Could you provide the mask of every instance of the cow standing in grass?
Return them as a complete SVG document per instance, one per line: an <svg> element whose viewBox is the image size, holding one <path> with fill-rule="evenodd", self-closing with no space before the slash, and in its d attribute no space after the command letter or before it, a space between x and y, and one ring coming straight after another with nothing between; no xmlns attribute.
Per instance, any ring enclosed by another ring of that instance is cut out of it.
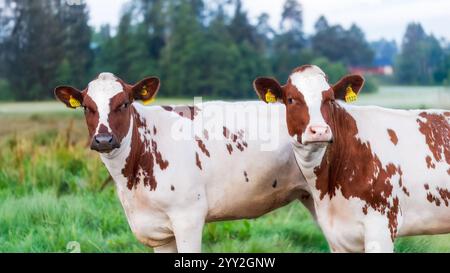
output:
<svg viewBox="0 0 450 273"><path fill-rule="evenodd" d="M205 222L232 219L255 218L299 198L312 210L312 200L305 190L306 184L296 164L286 126L283 105L277 111L279 117L271 117L267 112L258 116L256 121L240 125L224 123L226 118L242 119L246 117L234 115L242 108L269 108L261 102L222 103L206 103L201 107L160 106L146 107L134 101L149 101L155 97L160 85L158 78L147 78L132 86L125 83L110 73L102 73L82 91L66 86L55 88L55 96L70 108L83 107L90 136L92 140L91 148L101 153L101 158L115 182L117 191L131 228L138 240L160 252L200 252L202 231ZM207 122L217 130L200 129L188 138L182 138L183 132L193 127L202 127L202 110L214 108L220 110L225 108L232 109L225 117L211 117ZM249 139L253 131L252 125L267 126L271 138L279 139L275 149L265 151L261 148L265 143L260 138ZM281 126L271 126L275 122Z"/></svg>
<svg viewBox="0 0 450 273"><path fill-rule="evenodd" d="M441 110L394 110L371 106L352 106L336 99L341 99L358 93L364 84L363 77L356 75L347 76L331 87L323 71L316 66L307 65L298 68L291 74L286 85L282 86L273 78L257 78L254 83L255 90L264 101L273 97L286 105L288 130L293 139L295 156L309 186L309 191L313 196L318 221L333 251L338 252L393 252L394 239L399 236L446 233L450 232L450 112Z"/></svg>

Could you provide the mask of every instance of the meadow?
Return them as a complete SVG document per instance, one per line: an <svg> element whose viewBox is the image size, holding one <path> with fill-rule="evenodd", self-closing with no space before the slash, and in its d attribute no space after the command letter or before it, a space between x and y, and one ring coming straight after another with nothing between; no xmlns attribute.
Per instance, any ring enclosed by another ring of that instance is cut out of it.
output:
<svg viewBox="0 0 450 273"><path fill-rule="evenodd" d="M73 242L78 242L81 252L151 252L151 250L138 242L131 232L112 184L105 184L108 175L97 154L88 149L87 131L81 111L70 111L57 102L40 102L38 103L0 103L0 252L69 252L73 250ZM329 248L319 228L312 218L300 204L296 202L285 207L254 220L227 221L207 224L204 230L203 247L204 252L328 252ZM450 109L450 90L442 88L413 88L391 87L381 89L377 94L362 95L358 103L404 108L441 108ZM405 237L397 240L395 248L399 252L450 252L450 235ZM164 104L192 103L192 100L181 100L160 99L155 103Z"/></svg>

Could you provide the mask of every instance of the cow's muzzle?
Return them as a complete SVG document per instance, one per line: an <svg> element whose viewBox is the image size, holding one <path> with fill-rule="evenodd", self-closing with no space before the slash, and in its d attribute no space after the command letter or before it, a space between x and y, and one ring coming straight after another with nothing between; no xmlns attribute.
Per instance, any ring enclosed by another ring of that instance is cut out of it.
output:
<svg viewBox="0 0 450 273"><path fill-rule="evenodd" d="M117 139L113 134L105 133L99 133L93 137L91 144L91 149L97 151L101 153L108 153L117 148L120 148L120 144Z"/></svg>
<svg viewBox="0 0 450 273"><path fill-rule="evenodd" d="M331 128L327 125L311 125L307 127L306 131L302 140L302 144L323 143L332 143L333 139L333 134L332 136Z"/></svg>

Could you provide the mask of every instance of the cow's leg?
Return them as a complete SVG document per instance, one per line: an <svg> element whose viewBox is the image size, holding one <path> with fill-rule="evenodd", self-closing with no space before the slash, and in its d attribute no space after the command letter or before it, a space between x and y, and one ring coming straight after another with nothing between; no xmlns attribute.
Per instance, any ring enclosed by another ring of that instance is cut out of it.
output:
<svg viewBox="0 0 450 273"><path fill-rule="evenodd" d="M368 215L364 224L365 228L364 241L364 249L366 253L392 253L394 250L394 245L388 225L388 218L384 215L380 215L379 213L373 212L372 215Z"/></svg>
<svg viewBox="0 0 450 273"><path fill-rule="evenodd" d="M179 252L177 250L176 240L174 238L174 240L167 244L157 247L154 248L154 252L157 253L175 253Z"/></svg>
<svg viewBox="0 0 450 273"><path fill-rule="evenodd" d="M202 236L203 227L204 227L207 209L206 204L203 206L191 206L190 208L177 211L169 216L171 220L172 224L173 231L175 235L178 252L183 253L197 253L201 252Z"/></svg>

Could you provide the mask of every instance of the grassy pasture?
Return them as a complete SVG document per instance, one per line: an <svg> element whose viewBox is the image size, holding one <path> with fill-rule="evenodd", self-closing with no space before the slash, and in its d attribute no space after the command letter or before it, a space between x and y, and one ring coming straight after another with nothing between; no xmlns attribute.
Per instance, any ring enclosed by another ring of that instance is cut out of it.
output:
<svg viewBox="0 0 450 273"><path fill-rule="evenodd" d="M113 187L108 185L103 191L99 190L108 175L97 155L87 149L87 132L81 111L70 111L60 104L52 102L40 103L0 103L0 252L67 252L71 251L70 242L75 241L79 243L82 252L151 252L136 240L129 229L126 219ZM329 252L328 246L320 230L306 211L300 204L294 203L258 219L213 223L205 226L203 240L203 249L207 252ZM382 88L379 93L360 97L359 104L374 104L404 108L450 108L449 91L442 89L432 89L426 93L420 88L407 93L401 88ZM396 252L450 252L450 235L440 235L438 236L422 236L399 239L396 244ZM192 103L192 100L176 100L160 99L157 103Z"/></svg>

